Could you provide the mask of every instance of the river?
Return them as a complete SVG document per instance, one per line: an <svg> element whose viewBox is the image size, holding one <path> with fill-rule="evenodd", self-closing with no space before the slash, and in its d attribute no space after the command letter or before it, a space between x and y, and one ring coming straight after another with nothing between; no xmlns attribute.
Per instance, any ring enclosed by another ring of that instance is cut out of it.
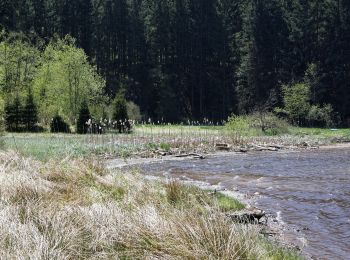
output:
<svg viewBox="0 0 350 260"><path fill-rule="evenodd" d="M223 188L230 190L237 190L248 195L259 194L254 202L258 207L275 214L282 223L295 231L292 235L295 240L301 241L304 246L303 251L306 255L315 259L350 259L350 148L346 149L333 149L270 153L263 152L211 157L205 160L170 161L146 165L141 167L149 174L171 178L187 178L208 183L212 185L219 185Z"/></svg>

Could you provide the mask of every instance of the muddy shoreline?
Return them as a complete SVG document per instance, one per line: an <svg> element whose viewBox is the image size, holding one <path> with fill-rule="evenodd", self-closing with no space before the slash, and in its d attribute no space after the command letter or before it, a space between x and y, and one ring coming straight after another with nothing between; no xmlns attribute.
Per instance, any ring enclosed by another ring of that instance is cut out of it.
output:
<svg viewBox="0 0 350 260"><path fill-rule="evenodd" d="M258 151L253 149L246 151L218 151L214 153L208 153L199 158L198 154L190 156L178 157L174 155L159 156L155 158L134 158L110 160L107 163L107 167L111 169L128 167L135 168L144 166L148 164L159 163L165 163L171 161L183 161L194 160L198 161L218 157L230 157L244 153L252 154L259 153L285 153L304 152L308 150L329 150L350 148L350 143L337 143L339 144L326 145L318 147L312 147L306 146L302 148L298 147L290 147L274 150L264 150ZM308 259L313 259L303 251L304 241L300 241L296 238L301 230L297 227L290 227L281 220L277 212L266 212L266 223L261 226L262 233L266 235L271 240L275 241L287 248L294 249L301 252L302 256ZM237 199L246 205L248 209L255 209L254 202L259 199L260 194L249 194L241 192L238 190L229 190L225 189L219 185L211 185L207 183L188 178L178 178L186 184L197 186L205 190L214 190ZM164 179L164 177L158 177L147 174L146 178L151 179Z"/></svg>

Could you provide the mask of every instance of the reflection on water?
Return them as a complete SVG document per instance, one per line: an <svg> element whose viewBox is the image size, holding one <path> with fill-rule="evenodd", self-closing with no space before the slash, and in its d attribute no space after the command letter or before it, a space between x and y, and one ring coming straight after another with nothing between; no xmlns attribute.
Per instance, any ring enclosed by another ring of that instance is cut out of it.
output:
<svg viewBox="0 0 350 260"><path fill-rule="evenodd" d="M328 259L350 259L350 149L279 153L264 153L242 154L220 157L199 161L192 160L186 161L175 161L145 166L149 170L155 174L172 177L184 177L207 182L214 185L218 184L228 189L236 189L249 194L253 194L257 192L262 195L257 201L258 207L275 212L286 224L301 230L302 235L306 237L307 245L304 251L317 258Z"/></svg>

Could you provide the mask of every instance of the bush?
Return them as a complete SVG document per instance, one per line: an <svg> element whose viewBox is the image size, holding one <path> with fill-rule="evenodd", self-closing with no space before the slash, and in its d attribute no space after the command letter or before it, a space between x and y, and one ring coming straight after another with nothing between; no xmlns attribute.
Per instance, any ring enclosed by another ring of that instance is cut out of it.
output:
<svg viewBox="0 0 350 260"><path fill-rule="evenodd" d="M272 113L256 113L251 115L237 116L233 115L228 119L228 123L226 124L226 128L235 133L243 136L266 135L278 135L288 133L290 125L284 120L278 117Z"/></svg>
<svg viewBox="0 0 350 260"><path fill-rule="evenodd" d="M285 134L289 132L290 125L284 120L278 117L272 113L257 113L252 116L251 122L252 120L251 126L256 128L257 129L261 129L262 132L267 135L276 135Z"/></svg>
<svg viewBox="0 0 350 260"><path fill-rule="evenodd" d="M70 133L70 128L69 124L65 122L63 118L59 115L57 114L52 120L50 126L50 131L53 133Z"/></svg>
<svg viewBox="0 0 350 260"><path fill-rule="evenodd" d="M231 118L230 116L226 125L226 128L233 132L238 134L241 135L256 135L256 131L250 127L250 121L249 116L245 115L238 116L236 115L232 115Z"/></svg>
<svg viewBox="0 0 350 260"><path fill-rule="evenodd" d="M333 123L332 117L333 111L333 109L331 105L326 105L323 107L318 106L318 105L311 106L311 107L307 118L311 126L324 127L329 127L334 124Z"/></svg>
<svg viewBox="0 0 350 260"><path fill-rule="evenodd" d="M88 126L87 124L91 118L90 112L86 100L84 100L81 105L77 122L77 133L80 134L87 134L88 130Z"/></svg>

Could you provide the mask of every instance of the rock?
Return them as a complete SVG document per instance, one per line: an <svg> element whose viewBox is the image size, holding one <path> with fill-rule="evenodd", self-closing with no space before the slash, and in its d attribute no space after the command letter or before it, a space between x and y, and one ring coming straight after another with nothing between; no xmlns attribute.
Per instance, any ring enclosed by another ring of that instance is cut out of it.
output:
<svg viewBox="0 0 350 260"><path fill-rule="evenodd" d="M235 152L246 153L248 152L248 149L244 148L238 148L240 149L235 149Z"/></svg>
<svg viewBox="0 0 350 260"><path fill-rule="evenodd" d="M243 210L238 212L232 213L231 213L228 215L233 221L241 223L259 223L262 218L266 216L266 214L264 211L257 209L246 209L248 210Z"/></svg>

